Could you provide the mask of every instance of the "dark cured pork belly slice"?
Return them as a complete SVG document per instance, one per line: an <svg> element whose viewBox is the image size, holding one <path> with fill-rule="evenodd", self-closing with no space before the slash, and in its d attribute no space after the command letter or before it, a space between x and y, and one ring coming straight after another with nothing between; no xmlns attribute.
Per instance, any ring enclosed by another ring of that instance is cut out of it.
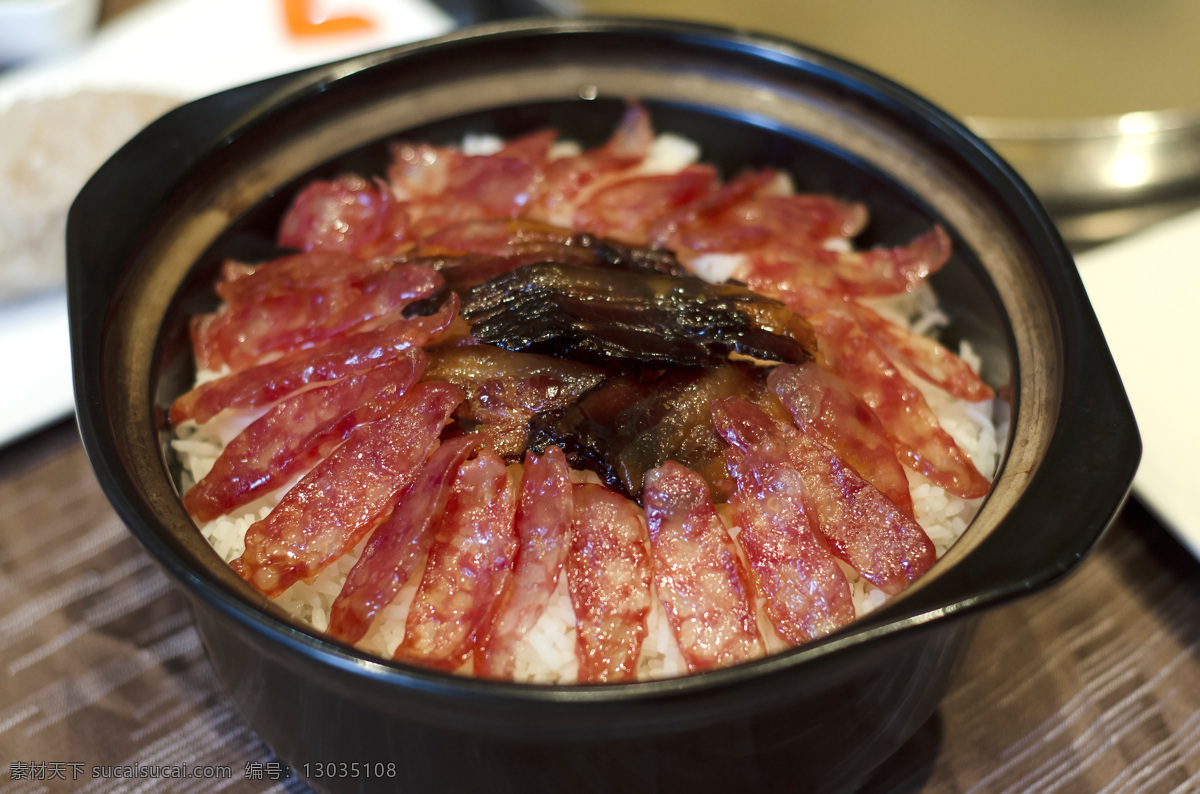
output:
<svg viewBox="0 0 1200 794"><path fill-rule="evenodd" d="M786 365L775 368L768 376L769 385L801 429L812 435L879 490L909 518L915 518L908 480L903 467L897 459L891 441L879 420L867 405L857 398L840 379L811 362L801 366Z"/></svg>
<svg viewBox="0 0 1200 794"><path fill-rule="evenodd" d="M476 448L486 441L480 436L463 436L442 443L423 463L393 502L394 507L372 533L363 552L348 574L342 589L331 607L329 634L350 644L363 638L378 612L392 602L426 554L434 539L433 526L442 518L458 468ZM402 435L396 443L407 443Z"/></svg>
<svg viewBox="0 0 1200 794"><path fill-rule="evenodd" d="M284 483L297 473L311 467L332 452L357 426L380 419L420 377L425 367L425 357L418 347L404 351L394 360L366 373L303 392L279 403L250 425L227 445L208 474L183 496L184 507L198 520L210 521L250 502Z"/></svg>
<svg viewBox="0 0 1200 794"><path fill-rule="evenodd" d="M640 498L643 474L669 458L683 459L688 466L704 469L720 464L722 449L714 431L703 435L704 426L710 427L709 406L716 395L727 396L741 379L729 366L709 373L701 368L671 371L651 384L627 378L611 378L560 412L540 415L534 422L529 442L536 450L555 445L561 446L574 467L595 471L607 484L635 500ZM663 431L655 432L657 424L667 422ZM682 444L690 442L692 448L686 451ZM691 432L699 424L701 432Z"/></svg>
<svg viewBox="0 0 1200 794"><path fill-rule="evenodd" d="M566 460L559 448L551 447L540 457L531 452L526 454L515 525L520 544L512 574L496 604L491 625L475 653L475 673L480 676L508 680L513 678L516 649L519 642L538 621L557 585L568 548L568 532L573 514L573 488Z"/></svg>
<svg viewBox="0 0 1200 794"><path fill-rule="evenodd" d="M496 453L510 459L517 459L527 446L530 419L540 412L561 410L604 380L604 373L586 365L547 356L513 352L486 345L468 345L430 352L426 379L448 381L464 389L466 399L454 416L466 432L478 430L492 437Z"/></svg>
<svg viewBox="0 0 1200 794"><path fill-rule="evenodd" d="M225 304L218 312L194 318L191 326L193 345L200 365L213 370L228 365L234 372L251 366L266 354L286 352L334 337L371 321L385 322L415 301L432 296L443 286L443 278L430 268L402 264L360 276L349 273L340 279L314 284L283 294L259 295Z"/></svg>
<svg viewBox="0 0 1200 794"><path fill-rule="evenodd" d="M452 292L438 311L432 315L398 319L378 329L355 334L345 334L324 341L309 348L293 351L279 358L200 385L179 397L171 406L170 419L175 426L191 419L203 424L225 409L258 407L271 404L311 385L332 381L369 370L397 357L403 350L422 346L445 330L457 315L458 299Z"/></svg>
<svg viewBox="0 0 1200 794"><path fill-rule="evenodd" d="M424 239L412 262L432 267L446 277L448 287L460 292L527 264L554 262L583 266L597 266L686 276L687 271L670 251L632 248L587 232L580 232L526 219L501 219L497 220L474 220L452 225Z"/></svg>
<svg viewBox="0 0 1200 794"><path fill-rule="evenodd" d="M511 573L511 566L519 544L513 526L515 505L504 462L492 452L485 450L459 467L445 511L436 527L419 588L408 614L405 634L393 657L444 670L456 670L471 656L480 633L485 630L497 599Z"/></svg>
<svg viewBox="0 0 1200 794"><path fill-rule="evenodd" d="M311 183L296 196L281 222L278 237L280 246L308 251L313 249L352 252L376 240L384 232L384 220L388 213L390 198L387 186L353 174L347 174L330 181L317 180Z"/></svg>
<svg viewBox="0 0 1200 794"><path fill-rule="evenodd" d="M750 579L733 542L713 506L707 483L700 475L673 461L667 461L663 466L647 472L644 496L646 517L653 548L654 588L671 624L688 669L693 673L743 662L763 656L766 651L758 629Z"/></svg>
<svg viewBox="0 0 1200 794"><path fill-rule="evenodd" d="M713 427L710 406L715 399L742 393L780 418L787 417L782 406L768 404L774 400L761 381L763 373L751 365L729 364L712 369L688 368L670 370L651 382L613 376L561 412L540 414L531 422L530 445L536 450L559 444L575 468L594 470L607 484L635 501L640 501L644 473L671 458L700 473L715 489L725 477L724 446Z"/></svg>
<svg viewBox="0 0 1200 794"><path fill-rule="evenodd" d="M409 262L434 269L444 278L449 289L461 293L523 266L548 261L594 267L605 267L680 275L686 275L686 270L670 252L628 248L587 235L578 235L584 244L590 244L589 248L550 244L531 246L519 253L500 255L473 252L461 253L431 253L427 251L421 256L409 258Z"/></svg>
<svg viewBox="0 0 1200 794"><path fill-rule="evenodd" d="M395 504L402 489L410 483L430 453L456 405L462 400L462 391L449 383L420 383L408 391L381 420L355 428L346 441L287 492L268 516L247 530L245 553L231 565L240 576L265 595L274 599L296 581L309 580L365 537Z"/></svg>
<svg viewBox="0 0 1200 794"><path fill-rule="evenodd" d="M549 263L524 266L472 289L465 298L463 312L479 341L512 350L542 353L612 368L641 369L720 365L734 352L755 358L797 363L810 359L816 344L808 322L779 303L736 285L713 285L696 278L627 272Z"/></svg>
<svg viewBox="0 0 1200 794"><path fill-rule="evenodd" d="M889 295L913 290L930 275L940 269L950 257L951 241L941 226L935 226L927 232L900 246L859 251L840 251L828 249L816 243L798 245L788 241L773 241L764 247L747 252L744 264L733 276L755 289L770 292L815 286L854 296Z"/></svg>
<svg viewBox="0 0 1200 794"><path fill-rule="evenodd" d="M621 451L647 424L642 414L647 410L647 401L653 400L653 387L628 378L614 377L606 380L598 387L586 393L580 400L561 411L540 414L532 421L529 442L531 449L538 451L559 446L574 469L595 471L609 486L620 490L631 498L640 493L640 481L636 490L622 484L617 459Z"/></svg>
<svg viewBox="0 0 1200 794"><path fill-rule="evenodd" d="M825 311L809 316L820 338L822 363L842 379L859 398L873 410L891 439L896 453L901 462L930 479L933 483L962 498L976 498L987 495L991 484L978 470L962 450L940 426L935 415L919 391L903 377L877 342L846 311Z"/></svg>
<svg viewBox="0 0 1200 794"><path fill-rule="evenodd" d="M712 410L719 433L743 455L741 465L749 465L755 457L798 474L803 483L793 491L803 499L804 509L833 553L886 593L897 594L937 562L933 545L917 522L901 513L895 505L823 445L792 427L776 421L743 399L735 397L719 401ZM780 489L764 489L763 496L779 497ZM739 496L745 478L738 474Z"/></svg>
<svg viewBox="0 0 1200 794"><path fill-rule="evenodd" d="M492 254L469 252L434 253L424 252L423 255L409 257L408 261L436 270L445 280L447 288L457 293L461 294L472 287L497 277L524 264L544 260L539 256L529 259L513 256L501 256Z"/></svg>
<svg viewBox="0 0 1200 794"><path fill-rule="evenodd" d="M730 473L737 482L737 491L731 501L735 523L741 528L736 540L747 556L758 592L765 598L765 610L780 637L791 645L800 645L823 636L849 623L855 616L849 584L822 536L817 531L804 479L790 458L784 441L774 435L761 435L766 414L735 398L728 398L713 405L713 418L718 430L735 448L728 452ZM754 441L746 444L747 412Z"/></svg>
<svg viewBox="0 0 1200 794"><path fill-rule="evenodd" d="M648 632L647 620L651 607L651 564L646 548L645 530L633 504L621 496L599 484L575 485L573 519L570 532L570 550L565 564L572 603L575 611L580 684L634 680L641 646Z"/></svg>

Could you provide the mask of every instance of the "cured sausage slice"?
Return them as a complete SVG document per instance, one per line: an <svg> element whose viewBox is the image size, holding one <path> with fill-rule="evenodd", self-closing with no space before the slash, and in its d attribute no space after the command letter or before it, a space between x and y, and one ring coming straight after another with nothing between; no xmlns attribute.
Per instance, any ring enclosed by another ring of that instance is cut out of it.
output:
<svg viewBox="0 0 1200 794"><path fill-rule="evenodd" d="M481 436L463 436L442 443L410 480L393 501L395 506L376 528L363 552L348 574L342 589L331 607L329 631L333 637L354 643L363 637L377 613L391 602L426 554L434 538L432 528L442 517L457 469L483 440Z"/></svg>
<svg viewBox="0 0 1200 794"><path fill-rule="evenodd" d="M796 429L770 419L766 414L741 398L729 398L714 407L714 420L723 436L745 456L738 466L762 462L755 473L768 471L761 464L797 473L803 485L793 490L800 495L806 513L832 553L853 567L861 576L891 595L900 591L932 566L937 557L932 543L915 521L902 514L890 501L827 448ZM762 505L794 499L793 493L782 495L782 485L762 493ZM739 488L745 478L738 476Z"/></svg>
<svg viewBox="0 0 1200 794"><path fill-rule="evenodd" d="M793 246L786 242L774 244L746 254L742 267L735 272L735 277L760 291L796 290L808 286L815 286L852 296L889 295L913 290L931 274L938 271L947 261L951 252L951 241L941 226L935 226L908 243L890 248L877 248L864 251L842 251L817 245Z"/></svg>
<svg viewBox="0 0 1200 794"><path fill-rule="evenodd" d="M379 419L421 376L426 359L419 348L409 348L395 360L367 373L303 392L279 403L250 425L226 446L208 474L183 496L184 507L198 520L209 521L253 500L288 481L295 474L311 467L335 449L357 426Z"/></svg>
<svg viewBox="0 0 1200 794"><path fill-rule="evenodd" d="M762 656L766 652L758 630L749 576L723 523L714 509L707 483L700 475L673 461L647 472L643 499L652 544L655 591L665 610L688 668L692 673L727 666Z"/></svg>
<svg viewBox="0 0 1200 794"><path fill-rule="evenodd" d="M286 352L337 336L370 321L380 324L395 316L412 302L433 295L443 284L443 278L430 268L408 265L398 265L359 277L350 275L288 292L228 303L215 313L194 318L191 328L193 343L201 366L216 370L227 364L234 372L251 366L268 353Z"/></svg>
<svg viewBox="0 0 1200 794"><path fill-rule="evenodd" d="M376 240L383 232L390 199L385 186L353 174L347 174L330 181L315 181L302 190L296 197L281 222L278 238L280 246L304 250L353 251Z"/></svg>
<svg viewBox="0 0 1200 794"><path fill-rule="evenodd" d="M293 351L279 358L200 385L179 397L172 405L170 411L171 422L177 425L192 418L202 424L227 408L250 408L269 405L311 385L332 381L369 370L397 357L405 349L422 346L445 330L457 314L458 297L451 293L440 309L432 315L398 319L379 329L334 337L309 348Z"/></svg>
<svg viewBox="0 0 1200 794"><path fill-rule="evenodd" d="M657 220L668 213L695 202L712 191L717 183L717 175L714 167L703 165L691 165L673 174L660 174L631 177L602 186L577 208L574 220L574 226L636 246L648 244L651 228Z"/></svg>
<svg viewBox="0 0 1200 794"><path fill-rule="evenodd" d="M915 518L908 480L903 468L897 459L886 431L871 409L854 395L847 386L834 375L810 362L802 366L785 365L775 368L768 377L768 384L791 414L797 425L835 453L881 492L909 518Z"/></svg>
<svg viewBox="0 0 1200 794"><path fill-rule="evenodd" d="M808 316L818 336L822 359L877 416L891 439L898 458L905 464L948 491L964 498L984 497L991 486L962 450L940 426L935 415L919 391L905 379L888 358L885 352L863 328L844 312L821 312Z"/></svg>
<svg viewBox="0 0 1200 794"><path fill-rule="evenodd" d="M469 658L480 632L485 629L497 598L506 583L517 548L517 539L513 525L515 505L504 463L495 453L485 450L459 467L443 517L437 522L422 579L407 618L406 632L393 657L445 670L455 670Z"/></svg>
<svg viewBox="0 0 1200 794"><path fill-rule="evenodd" d="M849 623L855 616L849 585L822 536L818 534L804 479L788 455L787 443L775 432L777 428L765 414L740 398L732 397L715 402L712 417L719 433L734 446L729 455L729 469L738 486L731 503L740 531L736 539L746 554L759 592L766 599L765 610L780 637L794 646L822 637Z"/></svg>
<svg viewBox="0 0 1200 794"><path fill-rule="evenodd" d="M475 654L475 671L477 675L511 680L514 673L514 661L518 643L539 619L556 587L567 552L569 529L573 513L573 489L565 457L557 447L551 447L540 457L527 452L515 524L520 546L512 574L496 606L491 627Z"/></svg>
<svg viewBox="0 0 1200 794"><path fill-rule="evenodd" d="M618 494L599 484L575 485L573 518L570 534L570 549L566 564L569 587L576 620L580 683L634 680L641 645L648 633L647 620L651 606L650 588L651 568L644 527L633 504Z"/></svg>
<svg viewBox="0 0 1200 794"><path fill-rule="evenodd" d="M270 514L247 529L245 553L231 564L240 576L268 597L276 597L296 581L310 579L356 544L386 515L429 455L452 412L462 398L461 389L445 383L423 383L408 391L381 420L355 428L348 440L288 491Z"/></svg>

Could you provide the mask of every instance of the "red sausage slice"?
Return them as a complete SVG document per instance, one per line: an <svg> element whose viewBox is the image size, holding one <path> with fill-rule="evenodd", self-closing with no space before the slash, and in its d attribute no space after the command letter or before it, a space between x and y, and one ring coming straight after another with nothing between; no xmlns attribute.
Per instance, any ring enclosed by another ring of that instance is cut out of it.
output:
<svg viewBox="0 0 1200 794"><path fill-rule="evenodd" d="M879 420L867 405L857 398L841 380L812 362L801 366L785 365L775 368L768 377L768 384L791 414L798 426L832 451L881 492L909 518L915 518L908 480L903 468L897 459L888 435Z"/></svg>
<svg viewBox="0 0 1200 794"><path fill-rule="evenodd" d="M534 201L522 213L532 219L569 226L578 205L592 191L616 175L642 162L649 152L655 136L648 113L641 105L631 103L613 134L604 145L574 156L563 157L549 162L546 167L543 182Z"/></svg>
<svg viewBox="0 0 1200 794"><path fill-rule="evenodd" d="M455 670L467 660L508 578L518 543L513 524L515 505L504 462L495 454L486 450L459 466L444 515L436 527L420 586L408 614L405 636L393 657L445 670Z"/></svg>
<svg viewBox="0 0 1200 794"><path fill-rule="evenodd" d="M646 473L643 497L653 552L654 588L671 624L689 671L696 672L726 666L763 656L765 650L757 625L749 576L723 523L716 513L704 478L673 460Z"/></svg>
<svg viewBox="0 0 1200 794"><path fill-rule="evenodd" d="M906 366L928 382L933 384L955 397L973 402L990 399L994 396L993 390L959 357L933 339L920 335L886 320L875 312L862 305L854 304L853 308L856 318L873 333L891 359Z"/></svg>
<svg viewBox="0 0 1200 794"><path fill-rule="evenodd" d="M170 408L171 422L177 425L191 419L203 424L225 409L264 406L285 398L309 385L336 380L372 369L398 356L403 350L423 345L446 329L457 314L458 298L451 293L441 308L433 315L399 319L379 329L335 337L306 349L291 352L278 359L237 372L220 379L202 384L179 397Z"/></svg>
<svg viewBox="0 0 1200 794"><path fill-rule="evenodd" d="M514 672L514 660L518 643L539 619L556 587L567 552L569 528L573 512L573 489L566 460L559 447L550 447L540 458L531 452L526 454L520 497L515 523L520 545L513 572L498 602L490 629L475 655L476 675L511 680Z"/></svg>
<svg viewBox="0 0 1200 794"><path fill-rule="evenodd" d="M227 304L217 313L199 316L193 320L191 331L198 362L207 368L217 369L226 364L235 371L251 366L268 353L285 352L337 336L370 321L385 322L389 316L398 317L398 313L412 302L434 294L443 284L443 278L430 268L408 265L397 266L359 277L349 276L279 295L273 295Z"/></svg>
<svg viewBox="0 0 1200 794"><path fill-rule="evenodd" d="M575 485L573 518L570 535L570 551L566 563L569 589L576 616L579 682L614 682L634 679L641 645L648 632L647 619L651 606L650 590L651 567L645 544L645 531L633 503L599 484Z"/></svg>
<svg viewBox="0 0 1200 794"><path fill-rule="evenodd" d="M352 644L363 637L377 613L391 602L425 555L434 539L432 528L442 517L457 469L483 440L481 436L464 436L443 442L399 495L394 508L373 533L362 554L348 574L342 589L331 607L329 634ZM401 436L397 443L408 444L410 440Z"/></svg>
<svg viewBox="0 0 1200 794"><path fill-rule="evenodd" d="M302 190L296 197L281 222L278 239L281 246L305 250L353 251L376 240L382 233L389 203L388 191L382 186L357 175L348 174L331 181L315 181Z"/></svg>
<svg viewBox="0 0 1200 794"><path fill-rule="evenodd" d="M347 441L289 490L270 514L247 530L245 553L232 564L238 574L266 596L274 598L296 581L310 579L359 542L388 512L424 462L463 394L458 388L446 383L423 383L410 389L381 420L355 428Z"/></svg>
<svg viewBox="0 0 1200 794"><path fill-rule="evenodd" d="M931 567L936 560L934 547L919 525L903 514L882 494L837 457L831 450L794 428L772 420L763 412L741 398L730 398L714 408L714 418L722 435L749 459L753 454L796 472L801 477L804 508L815 520L815 526L834 554L852 566L861 576L890 594L897 593ZM763 498L774 498L777 494L773 492Z"/></svg>
<svg viewBox="0 0 1200 794"><path fill-rule="evenodd" d="M425 358L420 348L409 348L392 361L366 373L301 393L279 403L248 427L227 445L209 473L182 497L185 507L198 520L209 521L253 500L284 483L298 472L311 467L337 447L357 426L380 419L420 377L425 367Z"/></svg>
<svg viewBox="0 0 1200 794"><path fill-rule="evenodd" d="M950 492L964 498L977 498L987 494L991 486L962 450L942 428L920 392L900 374L883 350L861 326L843 312L820 312L809 316L818 337L822 361L848 385L855 394L873 410L891 439L900 461Z"/></svg>
<svg viewBox="0 0 1200 794"><path fill-rule="evenodd" d="M344 279L360 279L392 267L392 261L386 258L364 259L343 252L310 251L255 265L249 265L230 260L223 263L221 279L214 288L223 301L233 303L282 296L309 289L323 289Z"/></svg>
<svg viewBox="0 0 1200 794"><path fill-rule="evenodd" d="M697 254L709 252L749 252L767 247L802 250L818 248L829 238L848 238L858 233L867 221L867 209L861 204L843 202L825 195L752 195L767 188L775 177L774 172L757 172L745 175L723 187L724 196L734 200L723 206L716 204L681 225L674 238L676 244Z"/></svg>
<svg viewBox="0 0 1200 794"><path fill-rule="evenodd" d="M742 399L733 397L714 402L713 419L719 433L735 447L729 454L729 467L738 487L731 502L740 531L737 538L751 566L759 592L766 598L765 610L780 637L794 646L822 637L849 623L855 616L849 585L823 538L817 533L804 479L789 458L787 443L777 434L775 425L765 414Z"/></svg>
<svg viewBox="0 0 1200 794"><path fill-rule="evenodd" d="M821 287L846 295L887 295L913 290L927 277L941 268L949 258L951 249L950 238L940 226L934 226L931 230L902 245L890 248L879 248L862 251L836 251L812 243L798 246L785 243L775 243L747 254L746 264L734 275L755 289L765 291L802 289L807 286Z"/></svg>
<svg viewBox="0 0 1200 794"><path fill-rule="evenodd" d="M656 220L697 200L714 190L717 180L716 171L711 166L693 165L673 174L664 174L630 177L599 188L576 209L574 226L632 245L643 246L649 242L650 230Z"/></svg>

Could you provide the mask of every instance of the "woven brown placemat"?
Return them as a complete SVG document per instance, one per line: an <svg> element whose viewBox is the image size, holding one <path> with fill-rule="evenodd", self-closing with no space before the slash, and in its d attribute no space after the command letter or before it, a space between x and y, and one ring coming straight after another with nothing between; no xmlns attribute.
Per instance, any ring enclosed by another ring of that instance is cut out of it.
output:
<svg viewBox="0 0 1200 794"><path fill-rule="evenodd" d="M50 791L307 792L307 787L255 737L215 680L184 600L120 522L99 489L72 426L63 425L0 454L0 764L0 794ZM980 619L966 659L938 713L874 777L867 792L1120 794L1200 791L1200 566L1136 503L1127 508L1099 546L1071 577L1052 589L992 612ZM219 774L216 779L121 779L113 775L143 767Z"/></svg>
<svg viewBox="0 0 1200 794"><path fill-rule="evenodd" d="M984 615L979 623L962 667L935 717L876 775L868 792L1004 793L1121 794L1200 791L1200 566L1138 503L1129 504L1095 550L1066 580L1049 590Z"/></svg>
<svg viewBox="0 0 1200 794"><path fill-rule="evenodd" d="M234 704L219 690L186 602L113 512L94 477L72 426L61 426L0 455L0 691L0 792L115 791L211 792L308 791L294 773L285 778L277 760L243 721ZM164 778L174 774L204 777Z"/></svg>

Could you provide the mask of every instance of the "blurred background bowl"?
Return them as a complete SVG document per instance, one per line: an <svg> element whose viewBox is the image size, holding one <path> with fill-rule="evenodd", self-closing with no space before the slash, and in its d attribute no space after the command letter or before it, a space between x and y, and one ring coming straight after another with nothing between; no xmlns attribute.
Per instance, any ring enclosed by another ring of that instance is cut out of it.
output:
<svg viewBox="0 0 1200 794"><path fill-rule="evenodd" d="M0 68L28 60L61 54L84 42L94 30L100 9L100 0L0 0Z"/></svg>
<svg viewBox="0 0 1200 794"><path fill-rule="evenodd" d="M592 13L663 17L720 24L784 36L862 64L916 90L956 116L997 149L1033 187L1073 248L1081 250L1125 235L1200 205L1200 5L1190 0L1147 0L1137 3L1097 3L1084 0L1014 0L1010 2L923 0L847 0L835 3L762 0L728 3L717 0L438 0L461 20L475 21L537 13L571 17Z"/></svg>

